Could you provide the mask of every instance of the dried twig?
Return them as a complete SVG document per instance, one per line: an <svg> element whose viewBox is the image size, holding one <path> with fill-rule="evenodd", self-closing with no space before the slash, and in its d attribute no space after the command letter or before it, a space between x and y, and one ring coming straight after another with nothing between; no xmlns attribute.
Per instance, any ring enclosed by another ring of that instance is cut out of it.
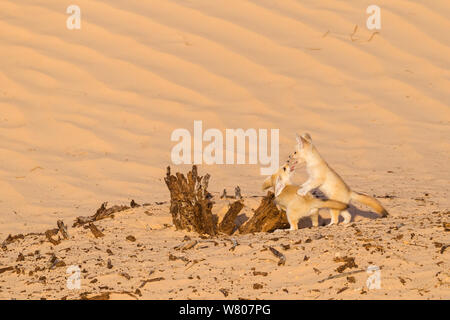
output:
<svg viewBox="0 0 450 320"><path fill-rule="evenodd" d="M59 231L62 235L64 239L69 239L69 235L67 230L67 226L65 226L64 222L62 220L58 220L57 223L57 225L59 229Z"/></svg>
<svg viewBox="0 0 450 320"><path fill-rule="evenodd" d="M232 247L228 250L230 251L234 251L235 249L239 244L236 239L232 238L230 239L229 239L232 243Z"/></svg>
<svg viewBox="0 0 450 320"><path fill-rule="evenodd" d="M14 269L14 267L10 266L8 267L0 268L0 274L1 274L7 271L13 271Z"/></svg>
<svg viewBox="0 0 450 320"><path fill-rule="evenodd" d="M75 222L72 227L75 227L80 226L84 224L89 223L110 217L113 217L113 214L117 212L123 211L128 209L131 207L126 206L122 206L116 205L110 208L107 208L107 202L104 202L101 206L96 212L93 216L83 217L84 216L77 217Z"/></svg>
<svg viewBox="0 0 450 320"><path fill-rule="evenodd" d="M96 237L95 238L103 237L104 235L93 223L89 223L88 228L91 230L92 234Z"/></svg>
<svg viewBox="0 0 450 320"><path fill-rule="evenodd" d="M285 265L286 259L285 255L282 254L282 253L270 246L264 246L264 248L266 248L270 250L275 256L279 258L278 265Z"/></svg>
<svg viewBox="0 0 450 320"><path fill-rule="evenodd" d="M199 242L196 240L192 240L186 243L182 243L174 248L174 249L179 250L187 250L192 248Z"/></svg>
<svg viewBox="0 0 450 320"><path fill-rule="evenodd" d="M239 186L236 186L235 191L235 198L238 199L242 199L241 190Z"/></svg>
<svg viewBox="0 0 450 320"><path fill-rule="evenodd" d="M139 287L140 288L144 287L147 283L149 283L159 281L165 280L165 278L163 277L156 277L158 278L147 279L149 280L144 280Z"/></svg>
<svg viewBox="0 0 450 320"><path fill-rule="evenodd" d="M318 283L322 283L328 280L330 280L347 276L358 273L364 272L367 270L362 269L360 270L359 270L343 273L327 277L328 278L323 279L318 281Z"/></svg>
<svg viewBox="0 0 450 320"><path fill-rule="evenodd" d="M353 42L357 40L358 39L354 39L353 37L356 33L358 29L358 25L355 25L354 29L352 33L353 34L350 34L351 41Z"/></svg>
<svg viewBox="0 0 450 320"><path fill-rule="evenodd" d="M49 242L50 242L54 245L58 245L61 241L60 239L57 240L52 237L56 235L57 235L59 231L59 229L57 228L53 229L50 229L45 232L45 235Z"/></svg>
<svg viewBox="0 0 450 320"><path fill-rule="evenodd" d="M376 31L374 32L373 32L367 41L369 42L373 39L376 34L380 34L378 33L380 32Z"/></svg>

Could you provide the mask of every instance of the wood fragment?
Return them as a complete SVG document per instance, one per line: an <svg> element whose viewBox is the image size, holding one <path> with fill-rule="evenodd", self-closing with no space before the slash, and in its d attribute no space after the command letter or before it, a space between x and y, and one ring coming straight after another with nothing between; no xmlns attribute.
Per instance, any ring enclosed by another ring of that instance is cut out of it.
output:
<svg viewBox="0 0 450 320"><path fill-rule="evenodd" d="M131 242L135 242L136 240L136 238L132 235L130 235L126 237L126 241L127 240Z"/></svg>
<svg viewBox="0 0 450 320"><path fill-rule="evenodd" d="M236 239L232 238L230 240L232 243L232 247L228 250L230 251L234 251L235 249L239 244Z"/></svg>
<svg viewBox="0 0 450 320"><path fill-rule="evenodd" d="M192 240L190 241L184 244L184 242L174 248L176 250L188 250L194 247L198 242L197 240Z"/></svg>
<svg viewBox="0 0 450 320"><path fill-rule="evenodd" d="M194 247L198 242L197 240L191 240L191 241L187 243L183 246L182 250L188 250Z"/></svg>
<svg viewBox="0 0 450 320"><path fill-rule="evenodd" d="M56 235L57 235L59 231L59 229L57 228L53 229L50 229L45 232L45 235L49 242L53 244L54 245L56 245L60 244L61 240L59 239L57 240L52 237Z"/></svg>
<svg viewBox="0 0 450 320"><path fill-rule="evenodd" d="M73 227L76 227L81 226L85 224L104 219L109 217L113 217L115 212L120 212L131 208L127 206L122 206L116 205L110 208L107 208L107 202L104 202L94 215L85 217L81 216L76 218L75 223L74 221Z"/></svg>
<svg viewBox="0 0 450 320"><path fill-rule="evenodd" d="M328 277L318 281L318 283L322 283L328 280L330 280L334 279L348 276L354 274L363 272L367 272L366 271L365 269L361 269L359 270L353 271L340 274L334 275Z"/></svg>
<svg viewBox="0 0 450 320"><path fill-rule="evenodd" d="M450 223L448 222L443 222L443 226L445 231L450 231Z"/></svg>
<svg viewBox="0 0 450 320"><path fill-rule="evenodd" d="M159 281L165 280L165 278L163 277L156 277L158 278L154 278L142 281L141 286L140 284L139 288L142 288L148 283Z"/></svg>
<svg viewBox="0 0 450 320"><path fill-rule="evenodd" d="M258 290L263 288L263 285L258 283L254 283L253 285L253 289Z"/></svg>
<svg viewBox="0 0 450 320"><path fill-rule="evenodd" d="M235 199L242 199L241 190L239 186L236 186L235 191Z"/></svg>
<svg viewBox="0 0 450 320"><path fill-rule="evenodd" d="M227 194L226 189L224 189L220 197L222 199L226 198L225 199L227 198Z"/></svg>
<svg viewBox="0 0 450 320"><path fill-rule="evenodd" d="M258 208L256 209L254 214L244 225L239 228L241 234L246 234L256 232L272 232L277 229L285 229L289 228L289 224L285 212L278 210L274 202L274 194L269 191L266 196L262 199L260 204Z"/></svg>
<svg viewBox="0 0 450 320"><path fill-rule="evenodd" d="M128 280L132 279L130 278L132 277L128 274L124 272L123 272L119 274Z"/></svg>
<svg viewBox="0 0 450 320"><path fill-rule="evenodd" d="M219 231L229 235L233 234L234 232L237 228L237 226L235 222L237 216L240 212L244 206L242 202L241 201L237 201L233 203L232 203L223 218L219 226Z"/></svg>
<svg viewBox="0 0 450 320"><path fill-rule="evenodd" d="M226 289L222 288L218 290L226 297L229 295L228 291Z"/></svg>
<svg viewBox="0 0 450 320"><path fill-rule="evenodd" d="M190 269L192 267L196 264L200 262L201 261L205 260L206 259L202 259L200 260L195 259L191 261L192 263L190 266L185 269L186 270Z"/></svg>
<svg viewBox="0 0 450 320"><path fill-rule="evenodd" d="M110 293L108 292L106 292L99 295L96 295L91 297L87 297L87 294L81 294L81 300L110 300Z"/></svg>
<svg viewBox="0 0 450 320"><path fill-rule="evenodd" d="M279 258L278 265L285 265L286 259L285 255L284 255L280 252L274 248L270 246L264 246L264 248L266 248L270 250L275 256Z"/></svg>
<svg viewBox="0 0 450 320"><path fill-rule="evenodd" d="M355 259L354 257L350 257L344 256L346 257L339 258L335 258L334 261L337 262L346 262L342 265L340 266L335 270L340 273L341 273L347 269L348 268L356 268L359 266L355 264Z"/></svg>
<svg viewBox="0 0 450 320"><path fill-rule="evenodd" d="M10 233L7 238L3 241L1 247L5 250L7 249L7 245L8 245L18 240L23 239L26 237L22 234L14 235L13 237Z"/></svg>
<svg viewBox="0 0 450 320"><path fill-rule="evenodd" d="M219 225L217 225L217 217L212 214L212 209L213 203L211 200L212 196L207 190L210 177L208 173L203 177L198 175L197 166L194 165L186 176L178 172L173 176L169 167L167 167L165 182L170 192L170 211L172 216L172 220L177 230L185 230L198 232L201 237L206 235L215 236L220 232L230 235L237 230L242 234L258 232L272 232L277 229L284 229L289 228L289 224L285 212L278 210L274 202L274 196L271 191L263 198L260 205L255 211L254 215L243 225L239 229L235 224L235 219L243 207L243 202L237 201L232 204ZM241 199L242 197L240 189L238 185L235 190L235 197ZM229 198L224 190L221 198Z"/></svg>
<svg viewBox="0 0 450 320"><path fill-rule="evenodd" d="M59 231L65 240L69 239L69 235L67 230L67 226L65 226L64 222L62 220L58 220L57 223L57 224Z"/></svg>
<svg viewBox="0 0 450 320"><path fill-rule="evenodd" d="M170 253L169 254L169 261L181 260L185 262L186 263L188 263L192 261L185 257L179 257L174 255Z"/></svg>
<svg viewBox="0 0 450 320"><path fill-rule="evenodd" d="M340 289L337 291L337 294L339 294L348 289L348 287L344 287Z"/></svg>
<svg viewBox="0 0 450 320"><path fill-rule="evenodd" d="M140 205L139 204L134 201L136 200L131 200L130 205L131 208L135 208L140 207L142 206Z"/></svg>
<svg viewBox="0 0 450 320"><path fill-rule="evenodd" d="M194 231L203 234L207 234L213 236L217 235L217 225L212 213L212 208L213 204L211 200L212 196L207 190L209 181L211 175L199 176L197 170L197 166L194 165L188 173L186 178L182 173L170 174L170 167L167 167L167 173L165 179L166 184L170 192L171 201L170 210L173 222L177 230L183 230Z"/></svg>
<svg viewBox="0 0 450 320"><path fill-rule="evenodd" d="M57 258L55 254L52 254L52 255L49 262L50 264L50 265L49 269L53 269L53 268L66 266L65 262L64 261Z"/></svg>
<svg viewBox="0 0 450 320"><path fill-rule="evenodd" d="M104 235L93 223L89 223L89 225L88 226L95 238L99 238L104 236Z"/></svg>
<svg viewBox="0 0 450 320"><path fill-rule="evenodd" d="M0 268L0 274L1 274L8 271L13 271L14 269L14 267L13 266L9 266L9 267Z"/></svg>

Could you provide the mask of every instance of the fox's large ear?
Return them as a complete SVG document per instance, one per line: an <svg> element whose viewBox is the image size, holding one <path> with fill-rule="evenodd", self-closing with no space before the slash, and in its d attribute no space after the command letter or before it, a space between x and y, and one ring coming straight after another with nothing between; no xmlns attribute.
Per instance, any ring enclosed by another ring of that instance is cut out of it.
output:
<svg viewBox="0 0 450 320"><path fill-rule="evenodd" d="M296 139L297 143L301 146L302 142L301 137L297 132L296 135Z"/></svg>
<svg viewBox="0 0 450 320"><path fill-rule="evenodd" d="M311 143L311 142L302 136L301 136L298 134L296 134L296 138L298 145L298 146L300 149L306 146L306 145L310 145Z"/></svg>
<svg viewBox="0 0 450 320"><path fill-rule="evenodd" d="M264 191L268 189L273 186L272 181L272 176L270 176L266 178L263 183L262 190Z"/></svg>
<svg viewBox="0 0 450 320"><path fill-rule="evenodd" d="M302 137L311 143L312 143L312 139L309 133L304 133L302 136Z"/></svg>
<svg viewBox="0 0 450 320"><path fill-rule="evenodd" d="M285 184L280 177L277 177L275 188L275 197L277 197L282 191L285 187Z"/></svg>

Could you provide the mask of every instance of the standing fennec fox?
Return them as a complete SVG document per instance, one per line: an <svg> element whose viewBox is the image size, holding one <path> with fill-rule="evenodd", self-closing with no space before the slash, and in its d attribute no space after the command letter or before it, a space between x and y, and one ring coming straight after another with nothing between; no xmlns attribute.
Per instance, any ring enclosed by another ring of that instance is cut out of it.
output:
<svg viewBox="0 0 450 320"><path fill-rule="evenodd" d="M290 225L290 230L298 230L298 223L301 218L310 216L314 227L318 227L318 212L320 208L328 208L340 211L348 208L347 204L338 201L330 200L319 200L309 193L303 196L298 195L297 192L300 187L292 184L290 178L294 169L288 163L281 167L270 177L265 180L263 186L263 190L274 187L275 191L275 202L281 209L285 210L288 221Z"/></svg>
<svg viewBox="0 0 450 320"><path fill-rule="evenodd" d="M297 191L299 195L303 195L313 189L318 188L330 199L337 200L348 204L352 200L368 205L383 217L387 217L388 213L379 201L370 196L352 191L341 178L325 161L314 146L310 135L307 133L301 136L297 134L296 138L297 142L295 153L290 155L290 161L294 161L294 164L306 162L306 167L309 177L307 181L302 184L301 188ZM331 220L330 225L338 222L340 210L331 210ZM345 225L351 221L351 214L346 210L341 212L344 219Z"/></svg>

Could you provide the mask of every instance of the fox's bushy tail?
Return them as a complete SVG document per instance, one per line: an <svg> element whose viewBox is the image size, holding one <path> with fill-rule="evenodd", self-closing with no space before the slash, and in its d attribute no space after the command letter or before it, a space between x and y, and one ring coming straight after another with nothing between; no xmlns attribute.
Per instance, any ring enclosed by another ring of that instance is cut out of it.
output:
<svg viewBox="0 0 450 320"><path fill-rule="evenodd" d="M343 202L332 200L318 200L317 204L316 202L316 207L319 208L327 208L339 210L344 210L348 208L348 204L343 203Z"/></svg>
<svg viewBox="0 0 450 320"><path fill-rule="evenodd" d="M389 214L386 209L382 206L380 202L374 198L364 194L352 191L350 200L354 200L363 204L367 205L372 208L372 209L383 217L383 218L388 216Z"/></svg>

